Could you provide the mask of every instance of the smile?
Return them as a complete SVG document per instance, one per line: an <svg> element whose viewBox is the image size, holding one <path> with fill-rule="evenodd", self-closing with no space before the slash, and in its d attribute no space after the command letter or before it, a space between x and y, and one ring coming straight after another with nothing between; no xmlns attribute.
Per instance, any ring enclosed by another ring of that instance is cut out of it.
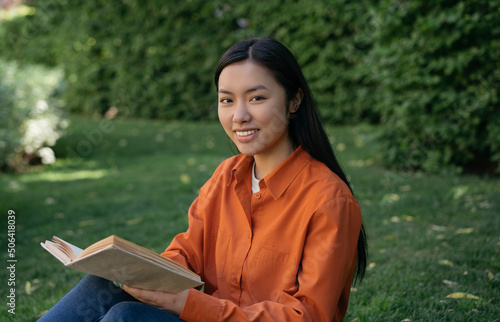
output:
<svg viewBox="0 0 500 322"><path fill-rule="evenodd" d="M249 131L235 131L238 136L248 136L257 132L257 130L253 130Z"/></svg>

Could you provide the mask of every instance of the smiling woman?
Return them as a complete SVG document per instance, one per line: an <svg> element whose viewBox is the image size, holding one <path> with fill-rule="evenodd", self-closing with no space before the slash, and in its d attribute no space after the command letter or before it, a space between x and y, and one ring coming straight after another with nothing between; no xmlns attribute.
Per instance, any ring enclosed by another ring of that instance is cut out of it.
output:
<svg viewBox="0 0 500 322"><path fill-rule="evenodd" d="M185 290L175 294L124 286L124 290L120 290L110 282L91 276L86 277L43 317L42 321L65 320L136 321L341 321L346 313L353 279L362 279L366 264L366 245L360 208L336 159L319 118L313 96L295 59L285 46L275 40L266 38L242 41L229 49L220 60L216 70L215 81L219 97L218 113L221 124L241 153L222 162L202 188L188 211L189 229L175 237L162 255L194 271L205 283L203 292L197 289ZM97 293L107 297L92 307L84 304L93 301Z"/></svg>

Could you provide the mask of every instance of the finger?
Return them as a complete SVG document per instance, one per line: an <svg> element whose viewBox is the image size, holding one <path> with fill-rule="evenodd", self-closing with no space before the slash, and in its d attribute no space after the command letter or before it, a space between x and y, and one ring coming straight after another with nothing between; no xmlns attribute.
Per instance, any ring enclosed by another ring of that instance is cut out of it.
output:
<svg viewBox="0 0 500 322"><path fill-rule="evenodd" d="M150 291L128 286L124 286L124 290L132 296L138 300L144 303L151 304L149 305L157 306L157 302L158 300L156 292Z"/></svg>
<svg viewBox="0 0 500 322"><path fill-rule="evenodd" d="M124 285L123 288L124 292L125 291L132 296L137 299L140 300L144 297L143 290L137 288Z"/></svg>

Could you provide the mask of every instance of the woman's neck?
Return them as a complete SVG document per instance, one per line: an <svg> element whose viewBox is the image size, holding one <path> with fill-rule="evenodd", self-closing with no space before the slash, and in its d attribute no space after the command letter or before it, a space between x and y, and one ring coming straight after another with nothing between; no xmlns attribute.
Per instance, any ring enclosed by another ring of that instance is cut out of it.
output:
<svg viewBox="0 0 500 322"><path fill-rule="evenodd" d="M259 181L266 176L271 172L291 155L294 151L293 146L290 144L285 148L280 151L274 151L271 154L261 153L254 155L255 165L255 176Z"/></svg>

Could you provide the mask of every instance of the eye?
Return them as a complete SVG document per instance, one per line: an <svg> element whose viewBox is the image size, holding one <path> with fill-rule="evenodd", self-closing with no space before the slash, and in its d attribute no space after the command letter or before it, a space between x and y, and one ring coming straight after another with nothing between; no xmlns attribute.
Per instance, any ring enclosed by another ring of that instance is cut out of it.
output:
<svg viewBox="0 0 500 322"><path fill-rule="evenodd" d="M221 98L219 102L223 104L228 104L232 102L231 99L227 98Z"/></svg>
<svg viewBox="0 0 500 322"><path fill-rule="evenodd" d="M251 101L260 101L265 100L265 98L261 96L256 96L252 98Z"/></svg>

